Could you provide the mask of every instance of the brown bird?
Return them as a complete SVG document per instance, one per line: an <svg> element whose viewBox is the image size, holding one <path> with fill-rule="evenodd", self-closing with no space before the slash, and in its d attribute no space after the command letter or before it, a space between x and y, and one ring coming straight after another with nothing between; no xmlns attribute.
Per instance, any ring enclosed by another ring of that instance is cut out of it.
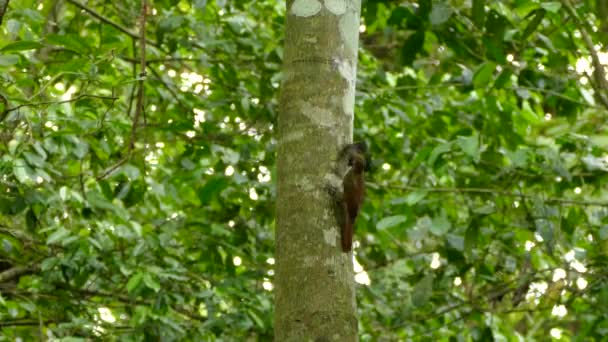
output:
<svg viewBox="0 0 608 342"><path fill-rule="evenodd" d="M364 198L365 191L364 172L367 163L365 154L367 149L365 143L358 143L347 146L348 165L351 167L344 177L343 182L343 210L345 215L342 230L341 244L344 252L348 252L352 250L352 246L354 230L354 226L357 215Z"/></svg>

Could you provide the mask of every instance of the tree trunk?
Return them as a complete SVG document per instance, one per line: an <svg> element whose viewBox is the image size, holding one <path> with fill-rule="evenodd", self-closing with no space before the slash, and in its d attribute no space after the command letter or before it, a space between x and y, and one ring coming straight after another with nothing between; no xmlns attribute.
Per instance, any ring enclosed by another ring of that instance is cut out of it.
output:
<svg viewBox="0 0 608 342"><path fill-rule="evenodd" d="M335 203L327 190L329 184L340 185L339 175L345 170L339 170L336 161L339 149L352 141L360 4L360 0L287 0L286 32L282 88L278 126L278 174L276 220L275 341L357 341L357 326L355 292L351 253L343 253L340 247L340 229L336 220Z"/></svg>

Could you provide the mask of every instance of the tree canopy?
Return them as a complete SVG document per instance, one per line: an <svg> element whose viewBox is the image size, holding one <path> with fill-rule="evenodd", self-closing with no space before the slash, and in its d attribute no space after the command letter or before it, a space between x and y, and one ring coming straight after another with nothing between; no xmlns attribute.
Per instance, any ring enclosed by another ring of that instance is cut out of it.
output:
<svg viewBox="0 0 608 342"><path fill-rule="evenodd" d="M91 338L123 339L272 340L274 221L277 96L280 87L285 4L276 1L172 0L112 2L90 1L9 0L5 12L0 0L0 332L5 340L49 337L68 340ZM355 117L355 140L367 141L372 158L367 197L355 230L355 265L361 341L413 339L530 340L552 338L605 340L608 329L605 308L608 303L608 199L605 193L608 164L607 1L363 1Z"/></svg>

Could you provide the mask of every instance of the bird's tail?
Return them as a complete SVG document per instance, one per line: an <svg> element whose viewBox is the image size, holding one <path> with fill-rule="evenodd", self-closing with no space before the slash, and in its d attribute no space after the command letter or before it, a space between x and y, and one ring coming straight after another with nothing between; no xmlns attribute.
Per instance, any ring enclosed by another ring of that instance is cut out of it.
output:
<svg viewBox="0 0 608 342"><path fill-rule="evenodd" d="M345 252L349 252L352 250L353 236L353 223L348 216L346 219L342 231L341 242L342 246L342 250Z"/></svg>

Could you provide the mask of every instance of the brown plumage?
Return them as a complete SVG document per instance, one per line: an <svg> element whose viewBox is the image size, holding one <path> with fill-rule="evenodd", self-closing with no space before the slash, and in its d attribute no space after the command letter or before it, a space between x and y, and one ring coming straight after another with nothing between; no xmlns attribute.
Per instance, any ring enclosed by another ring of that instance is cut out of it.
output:
<svg viewBox="0 0 608 342"><path fill-rule="evenodd" d="M355 222L358 212L363 201L365 191L364 172L366 166L365 151L363 147L359 149L354 149L349 157L349 164L351 168L344 177L343 182L343 211L345 216L343 225L341 242L343 251L348 252L352 250L352 246Z"/></svg>

